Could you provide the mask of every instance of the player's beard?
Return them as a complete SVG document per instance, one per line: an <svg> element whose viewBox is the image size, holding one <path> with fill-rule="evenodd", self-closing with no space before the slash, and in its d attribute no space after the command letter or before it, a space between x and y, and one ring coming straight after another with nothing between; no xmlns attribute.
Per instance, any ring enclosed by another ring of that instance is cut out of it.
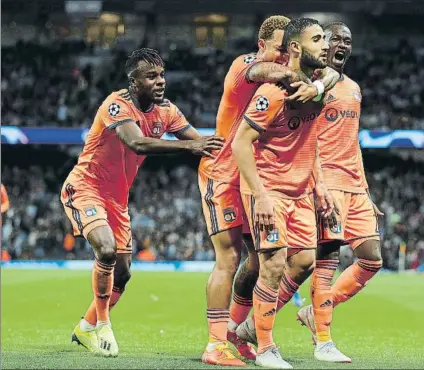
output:
<svg viewBox="0 0 424 370"><path fill-rule="evenodd" d="M316 58L306 50L303 50L302 53L300 62L302 67L303 66L307 68L319 69L324 68L327 66L327 62L323 62Z"/></svg>

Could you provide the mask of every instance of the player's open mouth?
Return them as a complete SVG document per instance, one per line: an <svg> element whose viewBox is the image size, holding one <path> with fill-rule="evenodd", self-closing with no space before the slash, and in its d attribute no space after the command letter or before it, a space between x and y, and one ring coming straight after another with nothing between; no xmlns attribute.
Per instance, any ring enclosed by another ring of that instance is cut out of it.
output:
<svg viewBox="0 0 424 370"><path fill-rule="evenodd" d="M342 51L336 51L335 55L334 53L334 58L338 61L343 61L345 58L345 53Z"/></svg>
<svg viewBox="0 0 424 370"><path fill-rule="evenodd" d="M162 90L158 90L154 91L154 95L158 96L162 96L164 93L164 89L160 89Z"/></svg>

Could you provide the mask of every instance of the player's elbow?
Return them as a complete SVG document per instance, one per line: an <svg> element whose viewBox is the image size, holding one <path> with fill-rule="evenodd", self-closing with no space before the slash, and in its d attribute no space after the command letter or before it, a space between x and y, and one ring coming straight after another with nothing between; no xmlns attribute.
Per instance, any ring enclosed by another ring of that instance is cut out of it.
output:
<svg viewBox="0 0 424 370"><path fill-rule="evenodd" d="M138 155L145 155L149 154L150 150L151 150L149 141L144 139L147 139L145 138L141 138L132 140L128 143L128 147L134 152Z"/></svg>

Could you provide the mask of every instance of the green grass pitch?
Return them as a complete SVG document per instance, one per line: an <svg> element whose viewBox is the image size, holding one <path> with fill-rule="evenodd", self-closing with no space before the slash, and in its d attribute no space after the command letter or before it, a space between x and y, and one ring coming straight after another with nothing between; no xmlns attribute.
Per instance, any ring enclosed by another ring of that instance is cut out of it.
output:
<svg viewBox="0 0 424 370"><path fill-rule="evenodd" d="M47 270L2 270L1 281L2 304L1 331L2 339L1 368L47 368L54 369L111 368L167 369L218 368L201 364L200 358L207 340L207 327L205 315L205 285L209 274L196 273L135 272L121 301L112 312L114 331L120 347L119 358L111 359L97 357L70 343L72 329L86 310L91 298L91 273L87 271ZM308 331L296 322L296 309L291 302L277 315L275 339L280 346L284 358L291 362L294 368L366 368L370 369L391 368L424 368L424 276L412 275L379 274L361 294L336 309L332 332L333 337L340 349L353 358L353 364L329 364L316 361L313 357L313 348ZM302 287L302 294L307 298L309 286L309 281ZM248 368L256 368L251 362Z"/></svg>

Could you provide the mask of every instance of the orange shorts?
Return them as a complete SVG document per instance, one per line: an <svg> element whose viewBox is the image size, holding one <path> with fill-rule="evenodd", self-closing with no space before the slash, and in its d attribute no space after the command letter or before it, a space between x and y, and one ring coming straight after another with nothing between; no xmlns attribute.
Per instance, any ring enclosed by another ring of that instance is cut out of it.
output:
<svg viewBox="0 0 424 370"><path fill-rule="evenodd" d="M130 219L127 208L115 202L107 200L97 192L91 189L87 189L88 186L74 185L66 181L62 188L61 195L61 200L68 218L72 224L75 236L82 236L87 239L87 236L91 231L100 226L110 226L114 234L117 245L117 253L132 253L132 243Z"/></svg>
<svg viewBox="0 0 424 370"><path fill-rule="evenodd" d="M248 219L256 249L258 252L269 249L288 247L288 257L304 249L316 249L316 240L317 242L315 208L312 195L297 200L284 198L271 195L274 202L275 228L272 232L260 231L258 225L254 225L254 198L252 195L242 194L243 203Z"/></svg>
<svg viewBox="0 0 424 370"><path fill-rule="evenodd" d="M340 213L337 227L332 229L326 226L322 219L319 220L318 235L318 239L319 243L323 243L334 240L341 240L350 244L353 250L366 240L380 240L378 222L378 218L373 209L372 201L367 193L352 193L336 190L331 190L333 197L338 204L340 209Z"/></svg>
<svg viewBox="0 0 424 370"><path fill-rule="evenodd" d="M202 200L202 206L208 232L210 236L217 234L223 231L237 227L242 225L243 233L249 234L250 232L245 214L244 213L239 186L232 184L214 180L199 172L198 182Z"/></svg>

